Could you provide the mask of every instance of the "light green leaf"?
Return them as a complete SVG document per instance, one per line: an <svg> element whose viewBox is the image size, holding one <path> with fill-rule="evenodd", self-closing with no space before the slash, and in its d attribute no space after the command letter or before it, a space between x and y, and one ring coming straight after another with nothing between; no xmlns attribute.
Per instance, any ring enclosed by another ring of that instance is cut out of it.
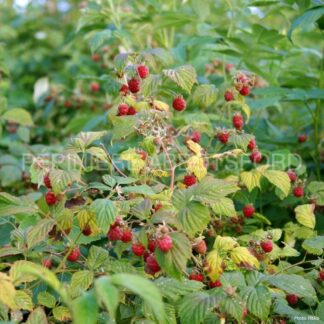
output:
<svg viewBox="0 0 324 324"><path fill-rule="evenodd" d="M81 271L75 272L72 276L70 285L70 289L72 297L74 297L78 296L82 293L89 288L93 281L94 275L93 271L83 270Z"/></svg>
<svg viewBox="0 0 324 324"><path fill-rule="evenodd" d="M196 87L192 97L193 103L203 107L207 107L214 103L217 99L217 90L215 86L211 84L204 84Z"/></svg>
<svg viewBox="0 0 324 324"><path fill-rule="evenodd" d="M33 122L31 115L25 110L21 108L14 108L6 111L0 118L8 121L16 123L20 125L27 126L32 126L34 125Z"/></svg>
<svg viewBox="0 0 324 324"><path fill-rule="evenodd" d="M225 198L221 198L211 206L216 215L227 216L232 216L236 215L235 207L233 202L231 199L224 197Z"/></svg>
<svg viewBox="0 0 324 324"><path fill-rule="evenodd" d="M324 245L324 236L316 236L305 240L302 244L302 246L305 250L311 254L320 255L323 253Z"/></svg>
<svg viewBox="0 0 324 324"><path fill-rule="evenodd" d="M26 322L26 324L48 324L47 318L45 313L43 309L44 308L39 307L37 308L31 312Z"/></svg>
<svg viewBox="0 0 324 324"><path fill-rule="evenodd" d="M52 309L53 313L55 319L59 321L65 322L71 320L71 314L68 308L63 306L59 306Z"/></svg>
<svg viewBox="0 0 324 324"><path fill-rule="evenodd" d="M304 204L306 205L301 205L296 207L294 211L295 211L297 221L302 225L303 225L314 230L316 221L314 213L314 206L311 204Z"/></svg>
<svg viewBox="0 0 324 324"><path fill-rule="evenodd" d="M15 301L19 309L27 310L31 311L33 308L33 304L31 296L24 291L22 290L18 290L15 295Z"/></svg>
<svg viewBox="0 0 324 324"><path fill-rule="evenodd" d="M48 233L53 227L55 224L55 220L51 219L43 219L40 221L34 226L30 230L27 235L27 244L29 249L41 242L43 242L46 240Z"/></svg>
<svg viewBox="0 0 324 324"><path fill-rule="evenodd" d="M286 172L274 170L266 170L263 175L267 178L270 183L271 183L279 190L283 193L284 197L287 197L289 193L291 185L289 177Z"/></svg>
<svg viewBox="0 0 324 324"><path fill-rule="evenodd" d="M39 304L45 306L49 308L54 308L56 303L56 301L55 297L51 294L45 291L41 291L37 296L37 299Z"/></svg>
<svg viewBox="0 0 324 324"><path fill-rule="evenodd" d="M86 293L74 300L72 305L73 323L76 324L97 324L98 316L98 305L95 298L94 293L86 292Z"/></svg>
<svg viewBox="0 0 324 324"><path fill-rule="evenodd" d="M193 84L197 82L197 77L196 70L190 65L184 65L174 69L163 70L163 74L167 77L173 81L180 87L189 93L191 92L191 87L192 89Z"/></svg>
<svg viewBox="0 0 324 324"><path fill-rule="evenodd" d="M102 232L106 233L108 231L109 227L115 220L117 216L118 212L117 208L113 202L107 199L97 199L91 204L91 208L96 214L97 225L101 228Z"/></svg>
<svg viewBox="0 0 324 324"><path fill-rule="evenodd" d="M108 251L100 247L93 245L90 248L86 263L90 270L95 270L101 267L109 258Z"/></svg>

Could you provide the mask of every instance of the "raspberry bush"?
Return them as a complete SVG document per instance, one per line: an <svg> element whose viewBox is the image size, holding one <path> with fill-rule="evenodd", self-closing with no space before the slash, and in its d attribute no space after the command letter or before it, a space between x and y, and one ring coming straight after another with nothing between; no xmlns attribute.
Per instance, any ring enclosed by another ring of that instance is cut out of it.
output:
<svg viewBox="0 0 324 324"><path fill-rule="evenodd" d="M217 48L223 60L210 60L206 65L200 47L213 49L212 32L204 29L215 19L212 1L183 3L184 17L174 16L174 4L156 2L160 9L143 2L125 5L123 1L111 1L107 4L90 3L83 11L76 30L89 42L92 52L76 78L65 80L66 88L52 85L40 94L37 103L47 111L50 103L65 110L62 120L54 114L45 122L63 128L56 141L53 133L45 129L28 143L23 137L42 123L43 118L27 109L10 107L10 90L0 112L0 122L6 126L0 173L3 190L0 194L0 320L12 323L74 323L78 324L113 323L286 323L324 319L323 211L324 201L319 140L322 69L317 87L293 88L288 77L268 77L277 60L267 72L262 71L260 55L278 55L261 43L255 52L240 53L235 50L246 40L235 42L233 21L226 33L219 31L223 42L234 48ZM284 143L285 131L278 128L286 112L280 112L279 102L286 103L288 108L296 102L306 105L313 119L308 134L295 132L292 144ZM302 19L319 19L323 6L307 9L294 23L286 36L290 37ZM147 12L144 34L138 32L138 21L128 13L130 8L137 12ZM91 106L105 104L105 111L95 116ZM284 36L262 30L270 41ZM17 167L20 175L13 180L5 176ZM205 36L198 40L193 34L193 26ZM11 80L8 72L0 65L2 78ZM157 31L161 16L164 20L164 32ZM10 155L13 147L21 148L20 155ZM20 159L24 162L23 173L16 164ZM173 42L175 36L183 42L177 47ZM48 141L48 146L37 145L37 140ZM108 15L115 27L105 25ZM254 33L261 32L259 27L250 25ZM77 53L86 52L84 41ZM282 9L281 4L269 4L275 9ZM279 111L271 111L277 101ZM235 6L225 10L237 13ZM253 5L270 6L261 1ZM308 145L302 153L298 151L304 145ZM263 116L259 112L270 107ZM242 24L250 22L242 17Z"/></svg>

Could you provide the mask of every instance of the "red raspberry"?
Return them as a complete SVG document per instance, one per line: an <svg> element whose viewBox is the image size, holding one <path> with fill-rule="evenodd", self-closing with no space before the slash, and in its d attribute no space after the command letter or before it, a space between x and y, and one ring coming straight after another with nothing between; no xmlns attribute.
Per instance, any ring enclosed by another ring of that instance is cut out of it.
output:
<svg viewBox="0 0 324 324"><path fill-rule="evenodd" d="M243 116L239 113L237 113L233 115L232 120L233 125L237 130L241 130L244 124Z"/></svg>
<svg viewBox="0 0 324 324"><path fill-rule="evenodd" d="M291 184L292 183L293 183L297 181L298 177L296 173L292 170L288 170L287 173L288 177L289 176Z"/></svg>
<svg viewBox="0 0 324 324"><path fill-rule="evenodd" d="M48 189L52 189L51 181L49 176L50 175L46 174L43 179L44 184Z"/></svg>
<svg viewBox="0 0 324 324"><path fill-rule="evenodd" d="M50 205L55 205L57 202L57 198L55 194L51 191L48 191L45 195L45 199L47 204Z"/></svg>
<svg viewBox="0 0 324 324"><path fill-rule="evenodd" d="M136 152L140 155L140 156L143 161L145 161L147 158L147 153L144 151L139 150L139 151Z"/></svg>
<svg viewBox="0 0 324 324"><path fill-rule="evenodd" d="M90 236L92 233L91 227L90 226L86 226L82 231L83 235L88 236Z"/></svg>
<svg viewBox="0 0 324 324"><path fill-rule="evenodd" d="M139 92L140 90L140 79L138 78L133 78L129 80L128 81L128 87L130 92L135 93Z"/></svg>
<svg viewBox="0 0 324 324"><path fill-rule="evenodd" d="M50 269L52 268L52 261L49 257L48 259L45 259L42 261L42 265L47 268Z"/></svg>
<svg viewBox="0 0 324 324"><path fill-rule="evenodd" d="M143 256L145 252L145 248L142 244L138 243L134 243L132 246L132 250L135 255L138 256Z"/></svg>
<svg viewBox="0 0 324 324"><path fill-rule="evenodd" d="M142 65L137 66L137 71L140 77L141 78L143 79L149 76L149 69L146 65L142 64Z"/></svg>
<svg viewBox="0 0 324 324"><path fill-rule="evenodd" d="M188 187L189 187L196 184L197 182L197 178L193 175L186 175L183 180L183 183Z"/></svg>
<svg viewBox="0 0 324 324"><path fill-rule="evenodd" d="M251 162L254 163L259 163L261 162L263 157L262 156L261 152L256 149L254 151L253 149L253 153L252 151L249 157Z"/></svg>
<svg viewBox="0 0 324 324"><path fill-rule="evenodd" d="M262 241L260 245L261 245L261 247L265 253L270 253L272 251L273 247L272 241L270 240L265 240L267 241Z"/></svg>
<svg viewBox="0 0 324 324"><path fill-rule="evenodd" d="M242 317L244 318L248 315L248 311L246 307L244 307L242 313Z"/></svg>
<svg viewBox="0 0 324 324"><path fill-rule="evenodd" d="M176 97L175 99L174 97L173 103L172 105L175 110L179 111L183 111L186 107L186 101L181 97Z"/></svg>
<svg viewBox="0 0 324 324"><path fill-rule="evenodd" d="M294 294L288 294L286 297L286 299L291 306L293 306L297 304L298 300L298 296Z"/></svg>
<svg viewBox="0 0 324 324"><path fill-rule="evenodd" d="M318 280L320 281L324 281L324 270L321 270L318 275Z"/></svg>
<svg viewBox="0 0 324 324"><path fill-rule="evenodd" d="M154 211L156 212L162 208L163 206L161 202L158 202L154 207Z"/></svg>
<svg viewBox="0 0 324 324"><path fill-rule="evenodd" d="M92 82L90 86L90 88L92 92L96 92L100 91L100 84L96 82Z"/></svg>
<svg viewBox="0 0 324 324"><path fill-rule="evenodd" d="M199 243L194 246L194 251L200 254L205 254L207 250L207 248L206 244L204 240L201 240Z"/></svg>
<svg viewBox="0 0 324 324"><path fill-rule="evenodd" d="M107 236L109 240L113 241L117 241L122 239L123 233L123 232L120 227L116 226L117 227L113 227L111 226L108 232Z"/></svg>
<svg viewBox="0 0 324 324"><path fill-rule="evenodd" d="M210 288L214 288L221 287L222 285L221 281L219 280L217 280L213 282L209 282L209 286Z"/></svg>
<svg viewBox="0 0 324 324"><path fill-rule="evenodd" d="M69 254L67 259L72 262L74 262L78 260L81 254L79 249L80 248L76 247L69 253L71 254Z"/></svg>
<svg viewBox="0 0 324 324"><path fill-rule="evenodd" d="M131 242L132 240L133 234L131 230L127 229L125 229L122 233L121 241L125 243Z"/></svg>
<svg viewBox="0 0 324 324"><path fill-rule="evenodd" d="M111 228L114 228L121 225L122 221L122 217L118 216L117 216L113 224L111 224Z"/></svg>
<svg viewBox="0 0 324 324"><path fill-rule="evenodd" d="M193 280L203 282L204 280L204 275L201 273L191 273L189 276L189 280Z"/></svg>
<svg viewBox="0 0 324 324"><path fill-rule="evenodd" d="M157 244L157 241L155 240L149 240L148 245L148 249L152 252L154 252L156 248Z"/></svg>
<svg viewBox="0 0 324 324"><path fill-rule="evenodd" d="M227 73L231 72L231 71L234 67L234 65L230 63L226 63L225 65L225 69Z"/></svg>
<svg viewBox="0 0 324 324"><path fill-rule="evenodd" d="M96 53L93 53L91 57L92 61L97 62L101 60L101 58L100 54Z"/></svg>
<svg viewBox="0 0 324 324"><path fill-rule="evenodd" d="M120 91L120 94L125 96L129 91L128 85L124 84L120 87L119 93Z"/></svg>
<svg viewBox="0 0 324 324"><path fill-rule="evenodd" d="M158 246L161 251L165 253L169 251L173 247L173 243L172 239L169 235L165 235L160 239L158 241Z"/></svg>
<svg viewBox="0 0 324 324"><path fill-rule="evenodd" d="M130 106L128 110L127 115L135 115L137 112L135 108L131 106Z"/></svg>
<svg viewBox="0 0 324 324"><path fill-rule="evenodd" d="M248 149L252 151L257 148L256 142L254 138L252 139L251 139L247 147Z"/></svg>
<svg viewBox="0 0 324 324"><path fill-rule="evenodd" d="M64 102L64 106L67 108L70 108L72 105L71 101L67 100Z"/></svg>
<svg viewBox="0 0 324 324"><path fill-rule="evenodd" d="M224 97L225 101L229 102L234 100L234 95L232 91L228 90L224 93Z"/></svg>
<svg viewBox="0 0 324 324"><path fill-rule="evenodd" d="M303 196L304 196L304 191L303 187L299 186L298 186L293 189L293 193L295 197L299 198Z"/></svg>
<svg viewBox="0 0 324 324"><path fill-rule="evenodd" d="M308 137L306 134L302 134L298 136L298 141L299 143L303 143L307 141Z"/></svg>
<svg viewBox="0 0 324 324"><path fill-rule="evenodd" d="M199 143L201 139L201 133L197 131L195 131L191 133L190 139L194 142Z"/></svg>
<svg viewBox="0 0 324 324"><path fill-rule="evenodd" d="M250 92L250 88L247 86L242 86L244 87L240 90L240 94L243 96L247 96Z"/></svg>
<svg viewBox="0 0 324 324"><path fill-rule="evenodd" d="M249 205L244 206L242 210L245 217L248 218L252 217L255 211L255 209L253 205L251 204L247 204Z"/></svg>
<svg viewBox="0 0 324 324"><path fill-rule="evenodd" d="M157 272L161 269L154 255L153 256L152 254L147 257L146 262L147 269L148 269L150 273L154 273L153 274Z"/></svg>
<svg viewBox="0 0 324 324"><path fill-rule="evenodd" d="M119 105L118 108L118 112L117 116L123 116L127 115L129 110L129 106L127 104L123 103Z"/></svg>
<svg viewBox="0 0 324 324"><path fill-rule="evenodd" d="M224 144L226 144L228 142L230 135L228 132L224 131L220 133L219 133L217 137L220 142Z"/></svg>

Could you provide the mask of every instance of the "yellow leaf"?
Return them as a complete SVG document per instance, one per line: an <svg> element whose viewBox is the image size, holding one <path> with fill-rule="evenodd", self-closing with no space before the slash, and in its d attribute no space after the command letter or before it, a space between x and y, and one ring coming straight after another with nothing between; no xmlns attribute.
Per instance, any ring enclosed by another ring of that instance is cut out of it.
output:
<svg viewBox="0 0 324 324"><path fill-rule="evenodd" d="M81 230L85 229L88 225L90 227L91 231L91 236L99 234L101 231L96 222L96 217L95 213L89 210L85 209L78 211L77 217L79 224Z"/></svg>
<svg viewBox="0 0 324 324"><path fill-rule="evenodd" d="M289 177L286 172L275 170L266 170L263 175L267 178L270 183L271 183L283 193L284 197L288 196L290 190L291 184Z"/></svg>
<svg viewBox="0 0 324 324"><path fill-rule="evenodd" d="M121 153L120 157L122 159L130 162L131 172L136 175L142 170L145 165L145 161L141 158L140 154L137 153L135 149L129 149Z"/></svg>
<svg viewBox="0 0 324 324"><path fill-rule="evenodd" d="M250 192L251 191L255 188L260 188L260 182L262 175L262 173L256 169L255 169L251 171L245 171L240 174L240 178L243 183L247 188Z"/></svg>
<svg viewBox="0 0 324 324"><path fill-rule="evenodd" d="M161 111L169 111L169 105L161 101L155 100L154 99L152 103L154 108Z"/></svg>
<svg viewBox="0 0 324 324"><path fill-rule="evenodd" d="M5 274L0 272L0 302L1 302L9 307L9 308L14 309L18 309L18 307L15 300L16 291L14 286L10 277Z"/></svg>
<svg viewBox="0 0 324 324"><path fill-rule="evenodd" d="M206 176L207 174L207 170L204 164L204 159L198 156L191 156L193 157L189 158L187 168L188 172L192 173L200 180Z"/></svg>
<svg viewBox="0 0 324 324"><path fill-rule="evenodd" d="M234 262L238 265L247 265L251 267L259 268L259 264L258 260L254 257L246 247L235 247L231 252L231 257Z"/></svg>
<svg viewBox="0 0 324 324"><path fill-rule="evenodd" d="M316 221L314 213L314 206L311 204L304 204L306 205L301 205L296 207L295 209L296 217L297 220L300 224L312 229L316 228L315 227Z"/></svg>
<svg viewBox="0 0 324 324"><path fill-rule="evenodd" d="M151 170L151 174L154 176L159 177L169 177L169 175L170 175L168 171L157 169L155 170Z"/></svg>
<svg viewBox="0 0 324 324"><path fill-rule="evenodd" d="M186 144L190 150L198 156L201 156L202 147L197 143L193 142L192 140L188 140L186 143Z"/></svg>
<svg viewBox="0 0 324 324"><path fill-rule="evenodd" d="M219 254L217 250L212 250L214 251L209 252L206 258L207 264L207 265L204 269L212 281L213 281L217 280L222 273L223 272L222 263L223 261Z"/></svg>
<svg viewBox="0 0 324 324"><path fill-rule="evenodd" d="M233 238L226 236L217 236L213 247L220 252L223 251L229 251L235 248L238 244Z"/></svg>

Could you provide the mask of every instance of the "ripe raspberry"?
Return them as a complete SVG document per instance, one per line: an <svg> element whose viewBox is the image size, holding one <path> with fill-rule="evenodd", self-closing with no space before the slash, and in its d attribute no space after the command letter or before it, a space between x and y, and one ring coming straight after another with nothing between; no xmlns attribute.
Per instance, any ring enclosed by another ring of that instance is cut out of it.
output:
<svg viewBox="0 0 324 324"><path fill-rule="evenodd" d="M70 108L72 105L71 101L67 100L64 102L64 106L67 108Z"/></svg>
<svg viewBox="0 0 324 324"><path fill-rule="evenodd" d="M100 91L100 84L96 82L92 82L90 86L90 88L92 92L96 92Z"/></svg>
<svg viewBox="0 0 324 324"><path fill-rule="evenodd" d="M286 297L286 299L291 306L293 306L297 304L298 300L298 296L294 294L288 294Z"/></svg>
<svg viewBox="0 0 324 324"><path fill-rule="evenodd" d="M146 265L149 271L153 273L153 274L157 272L161 269L154 255L152 255L152 254L148 256L146 260Z"/></svg>
<svg viewBox="0 0 324 324"><path fill-rule="evenodd" d="M128 110L127 115L135 115L137 112L135 108L131 106L130 106Z"/></svg>
<svg viewBox="0 0 324 324"><path fill-rule="evenodd" d="M296 173L292 170L288 170L287 173L288 177L289 176L291 184L292 183L293 183L297 181L298 177Z"/></svg>
<svg viewBox="0 0 324 324"><path fill-rule="evenodd" d="M147 259L151 254L149 251L145 251L143 256L144 258L145 263Z"/></svg>
<svg viewBox="0 0 324 324"><path fill-rule="evenodd" d="M197 182L197 178L193 175L186 175L183 180L183 183L188 187L189 187L196 184Z"/></svg>
<svg viewBox="0 0 324 324"><path fill-rule="evenodd" d="M123 232L120 227L116 226L117 227L113 227L111 226L108 232L107 236L109 240L114 241L121 240L123 235Z"/></svg>
<svg viewBox="0 0 324 324"><path fill-rule="evenodd" d="M131 230L127 229L125 229L122 233L121 241L125 243L131 242L132 240L133 234Z"/></svg>
<svg viewBox="0 0 324 324"><path fill-rule="evenodd" d="M324 270L321 270L318 275L318 280L320 281L324 281Z"/></svg>
<svg viewBox="0 0 324 324"><path fill-rule="evenodd" d="M242 318L244 318L248 315L248 311L246 307L244 307L242 313Z"/></svg>
<svg viewBox="0 0 324 324"><path fill-rule="evenodd" d="M143 256L145 252L145 248L142 244L138 243L134 243L132 246L132 250L135 255L138 256Z"/></svg>
<svg viewBox="0 0 324 324"><path fill-rule="evenodd" d="M226 144L228 142L230 135L228 132L224 131L220 132L222 133L219 133L217 137L220 142L224 144Z"/></svg>
<svg viewBox="0 0 324 324"><path fill-rule="evenodd" d="M69 254L67 259L72 262L76 262L79 258L81 254L79 249L80 248L76 247L69 253L71 254Z"/></svg>
<svg viewBox="0 0 324 324"><path fill-rule="evenodd" d="M298 136L298 141L299 143L303 143L307 141L308 137L306 134L302 134Z"/></svg>
<svg viewBox="0 0 324 324"><path fill-rule="evenodd" d="M224 93L224 97L225 101L229 102L234 100L234 95L232 91L228 90Z"/></svg>
<svg viewBox="0 0 324 324"><path fill-rule="evenodd" d="M118 112L117 116L123 116L127 115L129 110L129 106L127 104L123 103L119 105L118 108Z"/></svg>
<svg viewBox="0 0 324 324"><path fill-rule="evenodd" d="M240 94L243 96L247 96L250 92L250 88L247 86L242 86L244 87L240 90Z"/></svg>
<svg viewBox="0 0 324 324"><path fill-rule="evenodd" d="M204 275L201 273L191 273L189 276L189 280L193 280L203 282L204 280Z"/></svg>
<svg viewBox="0 0 324 324"><path fill-rule="evenodd" d="M217 280L213 282L209 282L209 286L210 288L214 288L221 287L222 285L221 281L219 280Z"/></svg>
<svg viewBox="0 0 324 324"><path fill-rule="evenodd" d="M256 142L254 138L252 139L251 139L247 147L248 149L252 151L257 148Z"/></svg>
<svg viewBox="0 0 324 324"><path fill-rule="evenodd" d="M161 202L158 202L154 207L154 211L156 212L162 208L163 206Z"/></svg>
<svg viewBox="0 0 324 324"><path fill-rule="evenodd" d="M265 253L270 253L272 251L273 247L272 241L270 240L265 240L267 241L262 241L260 245L261 245L261 247Z"/></svg>
<svg viewBox="0 0 324 324"><path fill-rule="evenodd" d="M206 242L203 240L202 239L199 243L194 246L194 251L200 254L205 254L207 250Z"/></svg>
<svg viewBox="0 0 324 324"><path fill-rule="evenodd" d="M143 161L145 161L147 158L147 153L145 151L139 150L137 152L140 156Z"/></svg>
<svg viewBox="0 0 324 324"><path fill-rule="evenodd" d="M249 205L244 206L242 210L245 217L248 218L252 217L255 211L255 209L253 205L251 204L247 204Z"/></svg>
<svg viewBox="0 0 324 324"><path fill-rule="evenodd" d="M263 157L262 156L261 152L256 149L254 151L253 149L253 153L252 151L249 157L251 162L254 163L259 163L261 162Z"/></svg>
<svg viewBox="0 0 324 324"><path fill-rule="evenodd" d="M52 261L49 257L48 259L45 259L42 261L42 265L47 268L50 269L52 268Z"/></svg>
<svg viewBox="0 0 324 324"><path fill-rule="evenodd" d="M101 60L101 58L100 54L96 53L93 53L91 57L92 61L97 62Z"/></svg>
<svg viewBox="0 0 324 324"><path fill-rule="evenodd" d="M92 233L91 227L90 226L86 226L82 231L83 235L88 236L90 236Z"/></svg>
<svg viewBox="0 0 324 324"><path fill-rule="evenodd" d="M140 79L138 78L133 78L129 80L128 81L128 87L130 92L135 93L139 92L140 90Z"/></svg>
<svg viewBox="0 0 324 324"><path fill-rule="evenodd" d="M304 196L304 191L303 187L299 186L298 186L293 189L293 193L295 197L299 198Z"/></svg>
<svg viewBox="0 0 324 324"><path fill-rule="evenodd" d="M172 238L168 235L166 235L162 237L162 238L158 240L158 246L161 251L165 253L172 249L173 243Z"/></svg>
<svg viewBox="0 0 324 324"><path fill-rule="evenodd" d="M190 138L193 142L198 143L200 142L201 138L201 133L197 131L193 131L195 132L192 132Z"/></svg>
<svg viewBox="0 0 324 324"><path fill-rule="evenodd" d="M142 65L137 66L137 71L140 77L141 78L143 79L149 76L149 69L146 65L142 64Z"/></svg>
<svg viewBox="0 0 324 324"><path fill-rule="evenodd" d="M129 91L128 85L124 84L120 87L119 93L120 91L120 94L125 96Z"/></svg>
<svg viewBox="0 0 324 324"><path fill-rule="evenodd" d="M44 184L48 189L52 189L51 181L49 176L50 175L46 174L43 179Z"/></svg>
<svg viewBox="0 0 324 324"><path fill-rule="evenodd" d="M233 125L237 130L241 130L244 124L243 116L239 113L237 113L233 115L232 120Z"/></svg>
<svg viewBox="0 0 324 324"><path fill-rule="evenodd" d="M148 245L148 249L152 252L154 252L156 248L157 244L157 241L155 240L149 240Z"/></svg>
<svg viewBox="0 0 324 324"><path fill-rule="evenodd" d="M111 224L111 228L114 228L121 225L122 221L122 217L118 216L117 216L113 224Z"/></svg>
<svg viewBox="0 0 324 324"><path fill-rule="evenodd" d="M173 103L172 105L175 110L179 111L183 111L186 107L186 101L181 97L176 97L175 99L174 97Z"/></svg>
<svg viewBox="0 0 324 324"><path fill-rule="evenodd" d="M46 202L49 206L54 205L57 203L57 198L55 194L51 191L49 191L45 194L45 198Z"/></svg>

